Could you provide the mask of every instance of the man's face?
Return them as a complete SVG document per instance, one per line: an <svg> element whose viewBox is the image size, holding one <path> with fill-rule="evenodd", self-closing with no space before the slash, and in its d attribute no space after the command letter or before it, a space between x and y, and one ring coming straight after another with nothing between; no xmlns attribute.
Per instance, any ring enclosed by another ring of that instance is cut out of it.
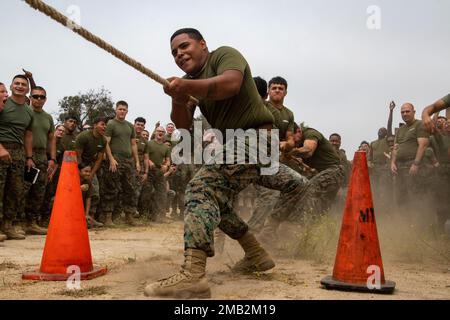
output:
<svg viewBox="0 0 450 320"><path fill-rule="evenodd" d="M150 136L148 131L144 130L143 130L141 134L141 135L144 139L148 141Z"/></svg>
<svg viewBox="0 0 450 320"><path fill-rule="evenodd" d="M91 168L92 167L88 166L80 170L80 175L82 179L87 180L90 178L91 174Z"/></svg>
<svg viewBox="0 0 450 320"><path fill-rule="evenodd" d="M339 151L341 144L341 139L337 136L334 135L330 137L330 140L329 140L333 147L338 151Z"/></svg>
<svg viewBox="0 0 450 320"><path fill-rule="evenodd" d="M142 122L137 121L134 125L136 133L139 135L141 135L143 130L145 129L145 124Z"/></svg>
<svg viewBox="0 0 450 320"><path fill-rule="evenodd" d="M65 130L65 127L60 125L61 126L58 126L55 130L55 137L60 138L62 138L64 134Z"/></svg>
<svg viewBox="0 0 450 320"><path fill-rule="evenodd" d="M125 118L128 112L128 107L122 105L118 105L116 108L116 115L117 119L121 120L125 120Z"/></svg>
<svg viewBox="0 0 450 320"><path fill-rule="evenodd" d="M12 92L13 95L16 96L24 97L28 94L29 90L29 85L27 80L21 78L17 78L13 80L13 81L10 88Z"/></svg>
<svg viewBox="0 0 450 320"><path fill-rule="evenodd" d="M104 121L99 121L98 123L94 124L94 130L98 135L103 136L105 134L106 124Z"/></svg>
<svg viewBox="0 0 450 320"><path fill-rule="evenodd" d="M177 36L172 40L171 45L171 51L174 58L175 62L181 70L183 70L186 74L193 75L199 72L205 63L208 52L205 40L196 40L189 37L189 35L184 33Z"/></svg>
<svg viewBox="0 0 450 320"><path fill-rule="evenodd" d="M369 153L370 149L369 145L364 143L365 144L361 144L359 149L361 150L359 151L365 151L363 152Z"/></svg>
<svg viewBox="0 0 450 320"><path fill-rule="evenodd" d="M447 120L443 126L443 128L446 134L449 135L450 135L450 119L448 120Z"/></svg>
<svg viewBox="0 0 450 320"><path fill-rule="evenodd" d="M415 115L415 111L411 105L409 104L404 104L401 108L401 114L402 118L405 123L409 123L413 120L414 120Z"/></svg>
<svg viewBox="0 0 450 320"><path fill-rule="evenodd" d="M8 92L5 86L6 85L0 85L0 103L2 102L6 102L6 98L7 99L9 95L8 96Z"/></svg>
<svg viewBox="0 0 450 320"><path fill-rule="evenodd" d="M168 134L172 134L174 132L174 128L175 129L173 124L169 124L166 126L166 130Z"/></svg>
<svg viewBox="0 0 450 320"><path fill-rule="evenodd" d="M302 130L299 128L298 127L294 134L294 141L297 142L301 142L302 140Z"/></svg>
<svg viewBox="0 0 450 320"><path fill-rule="evenodd" d="M395 138L392 136L391 136L387 138L387 142L390 149L391 150L393 149L395 141Z"/></svg>
<svg viewBox="0 0 450 320"><path fill-rule="evenodd" d="M285 86L281 84L271 84L269 88L269 95L270 101L274 102L275 103L282 103L287 94L287 90Z"/></svg>
<svg viewBox="0 0 450 320"><path fill-rule="evenodd" d="M443 129L446 122L446 119L444 118L439 117L437 120L436 127L439 129Z"/></svg>
<svg viewBox="0 0 450 320"><path fill-rule="evenodd" d="M33 107L41 108L45 105L46 101L46 92L42 90L34 89L31 93L31 103Z"/></svg>
<svg viewBox="0 0 450 320"><path fill-rule="evenodd" d="M64 126L67 131L71 133L75 131L77 124L77 120L73 119L68 119L64 122Z"/></svg>
<svg viewBox="0 0 450 320"><path fill-rule="evenodd" d="M156 130L155 137L159 140L163 139L165 134L166 133L164 128L160 126L161 127L157 127Z"/></svg>

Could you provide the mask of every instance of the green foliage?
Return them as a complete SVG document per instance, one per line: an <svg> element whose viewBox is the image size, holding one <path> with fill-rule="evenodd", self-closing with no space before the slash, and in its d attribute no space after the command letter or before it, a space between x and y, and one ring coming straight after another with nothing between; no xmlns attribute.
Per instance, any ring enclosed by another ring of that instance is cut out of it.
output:
<svg viewBox="0 0 450 320"><path fill-rule="evenodd" d="M75 96L67 96L61 99L58 104L60 108L58 119L60 122L64 122L64 117L68 114L72 114L78 117L79 120L78 127L81 131L83 125L87 124L92 125L92 121L98 116L111 118L115 116L114 103L113 103L110 91L102 87L101 89L96 90L92 89L85 93L80 93Z"/></svg>

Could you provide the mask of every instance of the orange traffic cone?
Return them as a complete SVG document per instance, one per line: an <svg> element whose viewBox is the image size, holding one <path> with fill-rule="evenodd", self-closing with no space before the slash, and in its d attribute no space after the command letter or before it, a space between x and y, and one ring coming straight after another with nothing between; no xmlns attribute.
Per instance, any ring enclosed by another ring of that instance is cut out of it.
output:
<svg viewBox="0 0 450 320"><path fill-rule="evenodd" d="M35 272L24 273L21 279L30 280L65 281L74 273L67 273L80 269L80 280L85 280L94 278L103 275L107 272L107 268L94 269L93 265L81 191L76 152L72 151L66 151L64 157L47 235L40 270Z"/></svg>
<svg viewBox="0 0 450 320"><path fill-rule="evenodd" d="M386 293L392 293L396 287L394 282L385 280L375 218L374 210L367 164L366 152L356 152L353 163L351 180L349 185L335 262L333 275L323 278L321 283L326 289Z"/></svg>

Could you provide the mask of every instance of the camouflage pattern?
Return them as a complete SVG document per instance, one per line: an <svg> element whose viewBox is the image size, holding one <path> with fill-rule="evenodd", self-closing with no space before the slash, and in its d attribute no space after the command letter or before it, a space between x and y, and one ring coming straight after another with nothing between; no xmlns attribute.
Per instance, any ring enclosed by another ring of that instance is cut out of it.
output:
<svg viewBox="0 0 450 320"><path fill-rule="evenodd" d="M175 173L169 178L169 183L171 191L172 189L176 193L172 199L171 204L173 215L176 215L178 208L182 216L185 208L184 204L185 200L185 193L187 185L194 175L194 169L192 165L188 164L181 164L177 165L177 169Z"/></svg>
<svg viewBox="0 0 450 320"><path fill-rule="evenodd" d="M152 200L151 202L152 197L153 189L154 191L153 185L150 181L150 176L148 176L148 178L144 183L141 190L140 197L138 201L138 210L141 216L150 216L150 214L152 210Z"/></svg>
<svg viewBox="0 0 450 320"><path fill-rule="evenodd" d="M247 222L248 226L254 231L257 232L261 230L266 220L271 213L277 200L280 195L280 192L276 190L272 190L258 185L253 185L257 191L256 200L256 206L254 211L251 217Z"/></svg>
<svg viewBox="0 0 450 320"><path fill-rule="evenodd" d="M166 180L162 171L158 168L153 168L149 170L149 183L151 186L152 192L150 198L150 203L149 203L151 211L152 218L159 216L165 215L166 210L167 196L166 184Z"/></svg>
<svg viewBox="0 0 450 320"><path fill-rule="evenodd" d="M450 219L450 164L441 164L437 171L438 174L434 188L437 210L438 226L443 226L447 219Z"/></svg>
<svg viewBox="0 0 450 320"><path fill-rule="evenodd" d="M23 148L24 147L18 144L14 147L10 147L5 143L2 144L10 154L12 162L0 160L0 216L4 219L14 220L17 217L23 217L24 213L24 181L25 159L25 153Z"/></svg>
<svg viewBox="0 0 450 320"><path fill-rule="evenodd" d="M40 170L39 175L35 184L32 184L28 182L24 182L25 186L25 217L26 221L31 222L35 221L36 222L40 221L41 210L40 210L44 202L47 180L48 176L47 172L48 166L48 161L47 157L46 150L42 149L38 150L33 148L33 160L36 166L36 168Z"/></svg>
<svg viewBox="0 0 450 320"><path fill-rule="evenodd" d="M92 190L91 193L91 205L89 215L92 217L96 217L100 202L99 181L96 173L92 178L91 185Z"/></svg>
<svg viewBox="0 0 450 320"><path fill-rule="evenodd" d="M335 165L323 170L312 178L305 192L295 195L289 200L293 204L286 204L291 206L294 209L290 211L283 211L278 209L277 204L271 216L276 219L282 221L288 221L296 223L304 223L309 220L317 218L320 215L328 211L336 197L339 190L342 186L345 179L345 168L341 165Z"/></svg>
<svg viewBox="0 0 450 320"><path fill-rule="evenodd" d="M101 169L99 178L100 186L100 208L102 213L113 212L117 212L117 208L120 206L119 202L120 200L125 213L135 213L137 201L136 198L136 194L133 187L135 176L135 170L134 163L132 159L116 157L118 164L116 173L109 170L109 161L104 161Z"/></svg>
<svg viewBox="0 0 450 320"><path fill-rule="evenodd" d="M304 192L308 184L308 180L281 163L278 173L273 175L260 175L261 165L238 164L228 165L215 165L204 165L189 183L187 188L186 195L185 225L184 234L185 249L194 248L205 251L209 257L214 256L214 230L218 227L230 237L234 239L240 239L248 230L248 226L234 211L232 205L235 197L250 184L258 184L281 192L279 199L275 205L280 213L285 215L292 210L295 203L288 201L295 196Z"/></svg>

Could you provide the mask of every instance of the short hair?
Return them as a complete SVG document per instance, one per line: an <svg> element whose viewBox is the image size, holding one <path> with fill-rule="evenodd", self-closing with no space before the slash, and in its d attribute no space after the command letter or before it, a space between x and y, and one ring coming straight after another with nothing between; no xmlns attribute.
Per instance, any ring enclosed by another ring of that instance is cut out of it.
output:
<svg viewBox="0 0 450 320"><path fill-rule="evenodd" d="M337 137L341 140L342 140L341 136L337 133L332 133L329 137L330 140L332 136L336 136Z"/></svg>
<svg viewBox="0 0 450 320"><path fill-rule="evenodd" d="M56 126L55 124L55 129L56 131L59 127L63 127L64 129L64 125L62 124L58 124Z"/></svg>
<svg viewBox="0 0 450 320"><path fill-rule="evenodd" d="M80 170L81 170L87 167L91 167L92 166L88 163L86 162L82 162L78 164L79 171Z"/></svg>
<svg viewBox="0 0 450 320"><path fill-rule="evenodd" d="M147 130L145 129L141 131L143 132L147 132L149 134L151 133Z"/></svg>
<svg viewBox="0 0 450 320"><path fill-rule="evenodd" d="M365 144L370 145L370 143L366 141L362 141L360 144L361 147L364 143Z"/></svg>
<svg viewBox="0 0 450 320"><path fill-rule="evenodd" d="M288 84L286 80L283 78L279 76L277 76L273 78L269 81L269 87L273 84L275 84L284 85L286 89L288 88Z"/></svg>
<svg viewBox="0 0 450 320"><path fill-rule="evenodd" d="M170 39L170 42L172 42L175 37L182 34L186 34L192 39L198 40L199 41L204 40L203 36L202 35L197 29L191 28L183 28L174 32Z"/></svg>
<svg viewBox="0 0 450 320"><path fill-rule="evenodd" d="M18 74L20 75L15 75L12 80L14 82L15 79L19 78L27 81L28 84L28 78L24 75Z"/></svg>
<svg viewBox="0 0 450 320"><path fill-rule="evenodd" d="M44 93L47 94L46 90L42 87L41 86L37 86L33 88L32 88L31 92L35 91L33 90L38 90L46 92Z"/></svg>
<svg viewBox="0 0 450 320"><path fill-rule="evenodd" d="M0 87L1 85L5 86L4 83L0 82Z"/></svg>
<svg viewBox="0 0 450 320"><path fill-rule="evenodd" d="M64 117L64 121L66 121L72 119L76 121L77 122L79 121L77 116L73 114L69 113L68 115L67 113Z"/></svg>
<svg viewBox="0 0 450 320"><path fill-rule="evenodd" d="M134 122L134 123L139 122L146 124L146 119L142 117L139 117L135 119Z"/></svg>
<svg viewBox="0 0 450 320"><path fill-rule="evenodd" d="M262 98L265 98L267 94L267 81L262 78L258 76L253 78L254 81L259 94Z"/></svg>
<svg viewBox="0 0 450 320"><path fill-rule="evenodd" d="M174 126L175 128L175 124L171 122L170 122L166 124L166 127L170 125Z"/></svg>
<svg viewBox="0 0 450 320"><path fill-rule="evenodd" d="M128 108L128 103L122 100L118 101L116 104L116 109L119 105L124 106Z"/></svg>
<svg viewBox="0 0 450 320"><path fill-rule="evenodd" d="M447 117L443 116L438 116L438 119L443 119L447 121Z"/></svg>
<svg viewBox="0 0 450 320"><path fill-rule="evenodd" d="M93 125L98 124L100 122L108 123L107 122L108 119L105 117L97 117L93 120L92 124L93 122Z"/></svg>

